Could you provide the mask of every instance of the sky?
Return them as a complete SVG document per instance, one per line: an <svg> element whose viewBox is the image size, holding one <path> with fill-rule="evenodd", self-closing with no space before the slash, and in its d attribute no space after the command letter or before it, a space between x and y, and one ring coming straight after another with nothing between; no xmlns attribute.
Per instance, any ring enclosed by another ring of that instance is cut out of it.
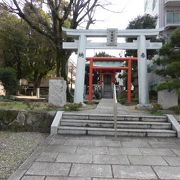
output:
<svg viewBox="0 0 180 180"><path fill-rule="evenodd" d="M130 21L137 17L137 16L145 14L144 13L144 0L102 0L102 2L108 1L111 2L112 5L106 7L107 9L120 13L114 13L107 11L103 9L98 9L95 14L95 19L97 20L95 24L90 26L90 29L104 29L111 28L126 29ZM86 57L91 57L95 55L96 53L104 51L109 54L113 56L119 57L120 55L123 56L125 51L119 50L99 50L93 49L95 50L87 50L86 53ZM73 54L71 57L72 60L76 63L77 56L73 53Z"/></svg>
<svg viewBox="0 0 180 180"><path fill-rule="evenodd" d="M112 28L125 29L130 21L132 20L139 15L143 15L144 13L144 0L102 0L102 2L108 1L111 2L112 5L108 6L105 7L108 9L116 12L120 12L119 13L115 13L109 12L103 9L99 8L96 12L95 17L97 20L98 21L94 24L96 25L92 25L91 28L100 29Z"/></svg>

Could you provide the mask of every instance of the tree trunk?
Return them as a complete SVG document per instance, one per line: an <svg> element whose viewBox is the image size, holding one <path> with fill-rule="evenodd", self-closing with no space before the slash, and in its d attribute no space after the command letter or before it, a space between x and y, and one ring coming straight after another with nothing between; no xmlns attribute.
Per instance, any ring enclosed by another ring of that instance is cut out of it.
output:
<svg viewBox="0 0 180 180"><path fill-rule="evenodd" d="M37 90L37 88L40 88L41 81L43 76L41 75L37 76L39 77L35 77L38 78L34 80L33 83L33 94L36 94Z"/></svg>
<svg viewBox="0 0 180 180"><path fill-rule="evenodd" d="M56 49L56 76L59 77L60 77L60 73L61 63L61 57L62 59L61 55L61 51L57 48Z"/></svg>

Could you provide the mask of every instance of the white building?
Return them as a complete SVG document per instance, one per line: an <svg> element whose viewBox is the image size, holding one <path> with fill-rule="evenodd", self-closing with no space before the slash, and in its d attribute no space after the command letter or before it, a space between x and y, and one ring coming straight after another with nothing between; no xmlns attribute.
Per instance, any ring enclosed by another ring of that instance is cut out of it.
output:
<svg viewBox="0 0 180 180"><path fill-rule="evenodd" d="M144 10L146 14L149 14L155 16L156 14L158 18L157 21L157 28L164 28L167 34L171 32L173 30L178 27L180 27L180 0L145 0L145 5Z"/></svg>
<svg viewBox="0 0 180 180"><path fill-rule="evenodd" d="M149 14L153 16L157 16L157 26L156 28L164 29L161 33L161 34L166 41L168 40L172 31L177 28L180 27L180 0L145 0L145 4L144 9L145 14ZM165 90L158 92L158 102L165 109L173 106L177 106L178 104L178 98L177 94L174 91L172 92ZM149 84L150 86L155 84L159 84L157 83L165 80L163 78L152 72L148 74ZM154 69L157 67L153 67Z"/></svg>

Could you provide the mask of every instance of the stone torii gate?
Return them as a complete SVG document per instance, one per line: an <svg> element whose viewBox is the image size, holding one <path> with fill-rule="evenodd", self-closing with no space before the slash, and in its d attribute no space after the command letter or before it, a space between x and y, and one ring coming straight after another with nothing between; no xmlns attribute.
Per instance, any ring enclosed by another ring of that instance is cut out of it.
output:
<svg viewBox="0 0 180 180"><path fill-rule="evenodd" d="M75 91L74 102L77 103L83 102L84 86L85 71L86 55L86 49L116 49L122 50L133 49L138 51L138 75L139 95L139 104L143 106L149 104L148 80L147 75L147 49L159 49L162 47L162 43L158 42L151 42L145 38L152 37L158 36L161 29L134 29L122 30L114 29L100 30L96 29L90 30L79 30L69 29L63 28L63 30L67 36L70 36L77 40L73 42L63 42L63 49L78 49L77 69L76 76L75 87ZM122 43L117 43L117 37L138 38L132 42ZM107 42L105 43L87 41L87 38L99 38L97 37L107 38Z"/></svg>

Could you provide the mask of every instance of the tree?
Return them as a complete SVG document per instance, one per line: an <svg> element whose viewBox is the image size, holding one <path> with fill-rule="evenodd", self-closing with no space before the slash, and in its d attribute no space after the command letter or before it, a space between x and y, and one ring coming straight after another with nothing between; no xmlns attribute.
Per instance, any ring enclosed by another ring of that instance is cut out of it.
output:
<svg viewBox="0 0 180 180"><path fill-rule="evenodd" d="M4 63L3 61L4 66L9 67L14 67L12 68L16 69L17 75L17 79L19 79L23 76L22 67L22 56L24 53L26 46L25 32L24 29L22 22L16 16L12 15L6 11L1 11L0 22L0 48L2 52L3 58Z"/></svg>
<svg viewBox="0 0 180 180"><path fill-rule="evenodd" d="M47 73L55 67L55 61L54 52L51 46L51 42L50 42L40 34L35 31L27 25L27 23L15 16L3 10L0 17L1 28L0 26L0 47L3 51L4 59L4 67L10 67L14 68L17 72L17 79L25 78L28 80L33 82L34 86L34 92L40 85L41 79L47 75Z"/></svg>
<svg viewBox="0 0 180 180"><path fill-rule="evenodd" d="M128 27L127 25L127 29L154 29L156 26L156 22L157 18L155 15L155 17L148 14L144 14L146 15L136 17L134 20L130 21ZM135 97L138 97L138 76L137 65L137 61L134 61L132 65L132 83L134 87L134 93ZM126 52L126 56L132 56L137 57L137 51L135 50L127 50ZM147 57L150 59L156 52L155 50L147 50ZM134 38L128 38L127 37L126 42L133 42ZM149 40L154 41L158 41L154 38L149 38Z"/></svg>
<svg viewBox="0 0 180 180"><path fill-rule="evenodd" d="M156 70L157 74L163 77L164 79L164 81L160 83L157 87L158 90L165 90L163 89L171 90L175 90L179 93L177 94L180 95L180 28L177 28L172 34L170 38L170 41L163 45L163 46L160 50L160 58L157 59L156 64L160 65L158 70Z"/></svg>
<svg viewBox="0 0 180 180"><path fill-rule="evenodd" d="M110 55L105 52L98 52L100 53L96 53L95 56L96 57L114 57Z"/></svg>
<svg viewBox="0 0 180 180"><path fill-rule="evenodd" d="M63 41L65 38L62 29L63 26L67 26L71 28L76 29L81 23L86 22L86 28L89 28L90 24L94 23L93 15L96 8L101 5L98 0L69 0L60 1L62 0L50 0L40 1L34 0L36 1L26 0L5 0L1 3L1 7L19 15L23 19L29 24L31 28L32 28L47 38L52 42L53 46L56 56L56 75L64 77L65 80L67 80L67 62L71 52L63 49L62 46ZM48 17L49 18L45 18L40 12L44 10L42 9L46 9ZM32 19L31 16L32 14L37 17ZM30 11L24 11L24 7Z"/></svg>

